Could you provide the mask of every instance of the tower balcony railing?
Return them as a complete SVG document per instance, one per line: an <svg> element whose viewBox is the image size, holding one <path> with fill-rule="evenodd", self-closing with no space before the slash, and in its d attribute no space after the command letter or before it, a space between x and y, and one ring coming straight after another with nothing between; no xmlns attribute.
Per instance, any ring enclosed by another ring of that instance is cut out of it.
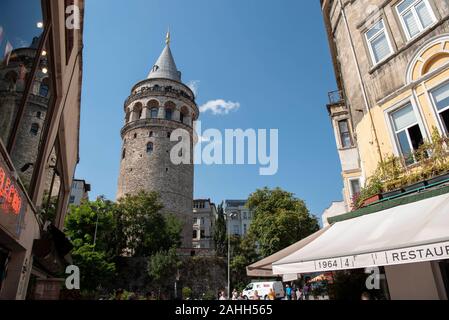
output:
<svg viewBox="0 0 449 320"><path fill-rule="evenodd" d="M149 95L159 95L163 94L163 95L181 99L186 99L189 101L194 103L194 99L188 94L185 91L176 89L170 86L155 86L151 87L144 87L137 92L132 94L128 98L125 102L125 106L127 106L131 103L137 100L144 98Z"/></svg>

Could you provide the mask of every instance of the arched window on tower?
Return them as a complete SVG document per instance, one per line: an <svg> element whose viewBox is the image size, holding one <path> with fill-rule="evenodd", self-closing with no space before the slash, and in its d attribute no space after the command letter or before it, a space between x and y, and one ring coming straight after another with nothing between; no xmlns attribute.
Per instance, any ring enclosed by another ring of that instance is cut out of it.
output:
<svg viewBox="0 0 449 320"><path fill-rule="evenodd" d="M122 152L122 160L126 158L126 148L124 148Z"/></svg>
<svg viewBox="0 0 449 320"><path fill-rule="evenodd" d="M146 151L148 155L151 155L153 153L154 147L153 143L151 142L149 142L146 147Z"/></svg>
<svg viewBox="0 0 449 320"><path fill-rule="evenodd" d="M152 108L151 111L151 118L155 119L158 118L158 108Z"/></svg>
<svg viewBox="0 0 449 320"><path fill-rule="evenodd" d="M49 89L49 80L50 79L47 78L43 79L40 85L39 90L39 95L42 97L48 97Z"/></svg>
<svg viewBox="0 0 449 320"><path fill-rule="evenodd" d="M39 124L35 123L34 123L31 125L30 132L32 135L37 136L39 132Z"/></svg>
<svg viewBox="0 0 449 320"><path fill-rule="evenodd" d="M172 120L173 113L172 109L166 109L165 112L166 110L165 115L165 119L168 120Z"/></svg>
<svg viewBox="0 0 449 320"><path fill-rule="evenodd" d="M185 106L181 108L180 113L180 121L181 123L185 123L185 121L188 116L188 111L187 106L186 108Z"/></svg>
<svg viewBox="0 0 449 320"><path fill-rule="evenodd" d="M176 106L173 102L169 101L164 105L165 107L165 119L168 120L172 120L173 118L173 110L175 110Z"/></svg>

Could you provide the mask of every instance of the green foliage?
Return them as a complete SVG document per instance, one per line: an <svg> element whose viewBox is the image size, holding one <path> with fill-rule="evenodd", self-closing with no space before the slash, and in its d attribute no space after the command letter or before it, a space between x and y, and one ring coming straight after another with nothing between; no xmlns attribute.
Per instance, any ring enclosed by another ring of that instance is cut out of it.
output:
<svg viewBox="0 0 449 320"><path fill-rule="evenodd" d="M166 251L160 251L154 254L149 258L148 263L148 275L152 278L154 282L161 286L168 281L174 280L178 270L181 266L181 263L179 259L175 248L172 248Z"/></svg>
<svg viewBox="0 0 449 320"><path fill-rule="evenodd" d="M209 290L202 296L202 300L211 301L216 300L216 293L215 295L214 291Z"/></svg>
<svg viewBox="0 0 449 320"><path fill-rule="evenodd" d="M236 289L242 291L249 282L250 278L246 274L246 267L260 258L256 251L256 242L254 238L250 233L246 237L242 238L238 236L232 236L230 240L231 244L231 261L230 265L232 282L232 289Z"/></svg>
<svg viewBox="0 0 449 320"><path fill-rule="evenodd" d="M216 251L217 256L222 257L226 256L227 253L226 242L227 237L226 232L227 228L226 227L226 223L224 215L223 203L221 203L218 207L217 212L218 210L218 215L217 220L214 226L213 236L215 245Z"/></svg>
<svg viewBox="0 0 449 320"><path fill-rule="evenodd" d="M423 143L420 148L406 158L391 156L387 156L383 161L379 163L375 171L368 180L365 186L357 196L353 200L353 209L360 208L366 199L381 193L396 190L445 173L449 172L449 160L447 148L449 140L441 136L435 126L432 131L432 141ZM412 165L408 165L410 159L417 163Z"/></svg>
<svg viewBox="0 0 449 320"><path fill-rule="evenodd" d="M191 289L188 287L184 287L182 290L182 294L183 300L190 300L192 297L192 289Z"/></svg>
<svg viewBox="0 0 449 320"><path fill-rule="evenodd" d="M101 251L95 251L94 245L84 244L72 250L72 257L75 263L80 269L80 285L83 290L95 290L100 286L106 286L111 282L115 275L116 268L114 263L110 262L105 252Z"/></svg>
<svg viewBox="0 0 449 320"><path fill-rule="evenodd" d="M141 191L137 196L126 196L118 201L116 210L118 225L122 235L122 240L124 243L123 249L126 249L132 256L147 257L162 250L166 250L180 245L180 235L182 228L181 223L173 216L168 215L166 219L161 212L163 206L160 201L158 193L153 192L149 193Z"/></svg>
<svg viewBox="0 0 449 320"><path fill-rule="evenodd" d="M69 213L66 218L65 231L74 246L71 254L75 264L80 268L81 278L81 287L84 291L95 290L100 286L106 287L114 280L116 267L114 262L113 262L117 246L115 234L114 211L115 206L112 202L99 199L93 202L84 202L79 207L71 206ZM94 247L94 235L98 218L97 237Z"/></svg>
<svg viewBox="0 0 449 320"><path fill-rule="evenodd" d="M249 229L249 233L252 239L256 239L259 246L260 254L265 257L285 248L319 230L318 219L310 214L303 200L297 199L293 194L279 188L273 189L264 188L258 190L249 197L247 204L248 208L254 212L254 219Z"/></svg>

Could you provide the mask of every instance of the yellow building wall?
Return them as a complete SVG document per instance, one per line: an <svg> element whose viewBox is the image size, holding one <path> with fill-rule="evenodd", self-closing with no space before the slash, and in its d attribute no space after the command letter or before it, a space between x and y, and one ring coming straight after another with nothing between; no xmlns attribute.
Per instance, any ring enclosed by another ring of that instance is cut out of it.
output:
<svg viewBox="0 0 449 320"><path fill-rule="evenodd" d="M371 117L368 112L356 126L355 131L357 138L358 147L360 152L362 167L366 182L376 169L380 160L378 147L373 128L373 123L376 130L380 151L383 157L391 155L396 155L395 148L394 134L388 122L390 121L386 113L388 109L393 108L408 100L415 101L420 113L417 117L420 117L425 128L423 134L425 139L431 139L431 135L434 127L438 128L442 133L443 131L438 122L438 116L433 105L429 91L445 82L449 80L449 50L449 41L442 43L438 43L431 46L420 55L412 69L412 76L414 84L380 105L377 105L371 109ZM428 80L422 72L435 72ZM343 174L345 180L352 176ZM349 191L345 190L346 195L349 196ZM420 77L424 80L419 81Z"/></svg>

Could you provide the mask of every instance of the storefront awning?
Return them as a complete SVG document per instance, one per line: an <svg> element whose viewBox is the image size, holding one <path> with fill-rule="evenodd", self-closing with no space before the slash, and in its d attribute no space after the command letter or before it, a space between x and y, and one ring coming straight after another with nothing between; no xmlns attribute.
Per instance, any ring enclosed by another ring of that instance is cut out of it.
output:
<svg viewBox="0 0 449 320"><path fill-rule="evenodd" d="M286 257L273 263L273 273L277 275L331 271L422 262L449 259L449 193L439 196L400 206L395 207L382 211L335 223L327 230L312 242Z"/></svg>
<svg viewBox="0 0 449 320"><path fill-rule="evenodd" d="M273 277L272 264L277 261L286 257L304 247L316 239L329 228L324 228L304 239L278 252L251 265L246 267L248 277Z"/></svg>

